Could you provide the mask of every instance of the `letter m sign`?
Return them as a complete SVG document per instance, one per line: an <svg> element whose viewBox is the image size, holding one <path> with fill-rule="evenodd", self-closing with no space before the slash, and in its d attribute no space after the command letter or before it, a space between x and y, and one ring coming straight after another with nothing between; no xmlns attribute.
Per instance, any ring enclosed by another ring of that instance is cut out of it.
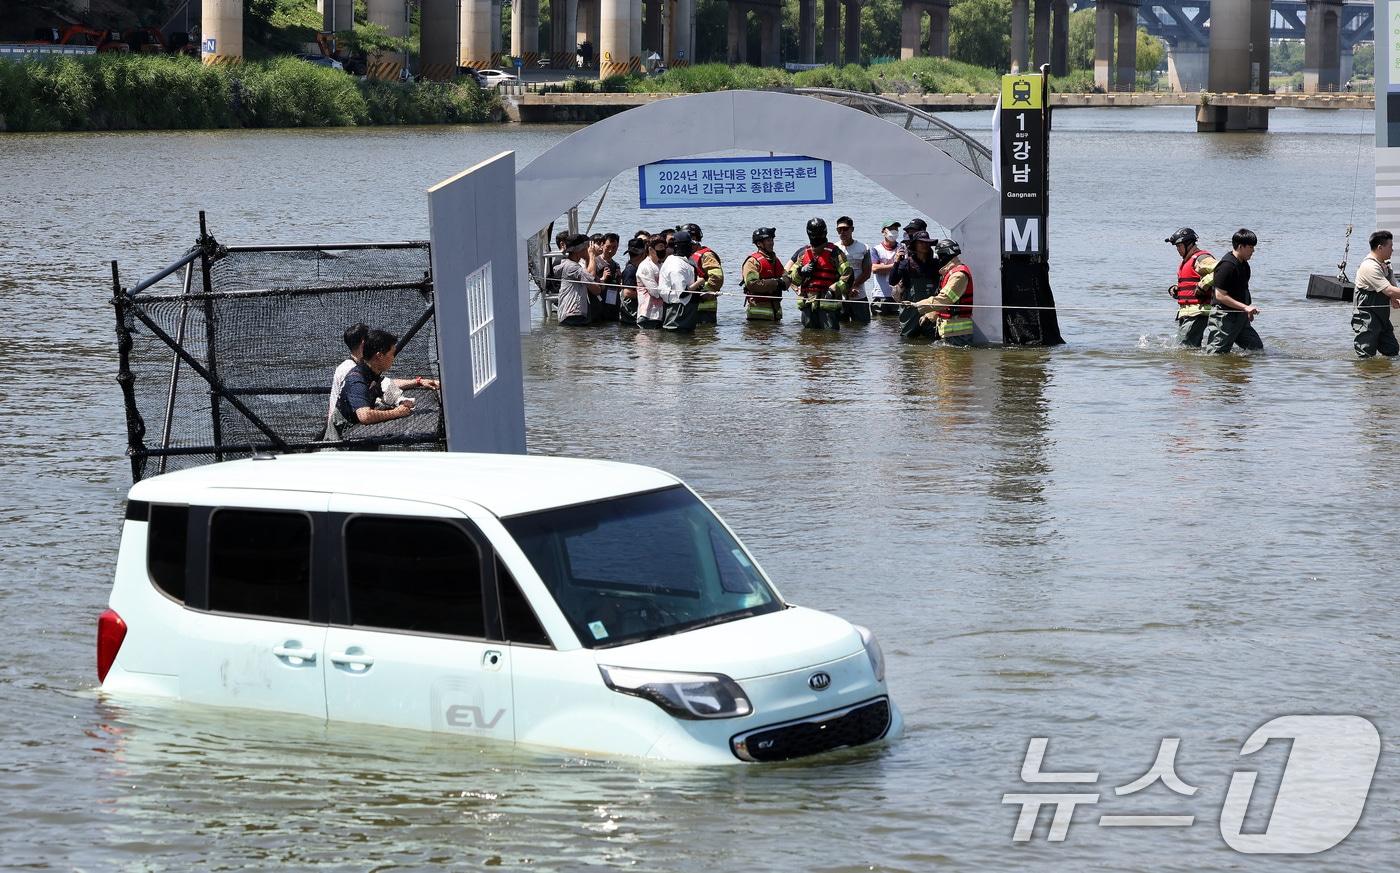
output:
<svg viewBox="0 0 1400 873"><path fill-rule="evenodd" d="M1003 250L1004 254L1036 254L1040 252L1040 218L1035 216L1021 217L1004 217L1004 239Z"/></svg>

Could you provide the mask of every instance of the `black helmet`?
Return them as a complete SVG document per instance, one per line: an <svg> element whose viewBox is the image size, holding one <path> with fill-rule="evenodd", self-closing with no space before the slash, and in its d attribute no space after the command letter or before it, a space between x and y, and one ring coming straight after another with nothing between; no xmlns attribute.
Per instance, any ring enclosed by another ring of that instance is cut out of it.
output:
<svg viewBox="0 0 1400 873"><path fill-rule="evenodd" d="M684 230L677 230L672 238L671 245L675 252L684 257L691 255L693 251L693 241L688 231Z"/></svg>
<svg viewBox="0 0 1400 873"><path fill-rule="evenodd" d="M934 252L940 263L946 263L961 254L961 249L958 243L951 239L944 238L938 240L933 244Z"/></svg>
<svg viewBox="0 0 1400 873"><path fill-rule="evenodd" d="M687 223L677 228L677 230L683 230L689 233L693 241L699 242L703 239L703 235L700 226L694 223Z"/></svg>
<svg viewBox="0 0 1400 873"><path fill-rule="evenodd" d="M1188 227L1181 227L1165 240L1168 244L1176 245L1181 244L1191 245L1197 242L1198 237L1195 231Z"/></svg>
<svg viewBox="0 0 1400 873"><path fill-rule="evenodd" d="M825 221L818 216L807 221L806 230L810 242L815 243L819 241L825 242L827 238L827 226Z"/></svg>
<svg viewBox="0 0 1400 873"><path fill-rule="evenodd" d="M763 239L774 240L776 235L775 228L769 227L761 227L754 230L752 234L752 241L755 246Z"/></svg>

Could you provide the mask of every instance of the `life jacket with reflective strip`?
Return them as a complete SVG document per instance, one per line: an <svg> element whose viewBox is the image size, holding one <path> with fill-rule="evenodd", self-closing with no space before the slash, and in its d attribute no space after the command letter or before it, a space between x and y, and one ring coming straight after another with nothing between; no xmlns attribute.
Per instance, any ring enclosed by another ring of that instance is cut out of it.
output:
<svg viewBox="0 0 1400 873"><path fill-rule="evenodd" d="M746 258L746 263L750 260L754 261L757 267L760 280L767 280L776 279L782 276L784 271L780 260L776 255L770 255L760 250L756 250Z"/></svg>
<svg viewBox="0 0 1400 873"><path fill-rule="evenodd" d="M1211 257L1210 253L1204 250L1197 250L1189 255L1182 262L1178 270L1176 299L1180 307L1202 305L1197 295L1200 282L1202 278L1197 269L1197 263L1200 257Z"/></svg>
<svg viewBox="0 0 1400 873"><path fill-rule="evenodd" d="M720 261L719 256L711 249L702 245L697 245L694 250L690 258L691 262L696 269L698 277L702 277L707 276L708 271L702 266L702 260L704 255L709 254L714 254L717 262Z"/></svg>
<svg viewBox="0 0 1400 873"><path fill-rule="evenodd" d="M839 264L843 255L835 245L829 242L819 247L808 246L803 252L798 261L799 268L813 263L813 271L803 284L802 290L805 295L821 296L840 279Z"/></svg>
<svg viewBox="0 0 1400 873"><path fill-rule="evenodd" d="M937 310L937 317L944 319L968 319L972 317L973 291L973 278L970 268L964 264L959 264L952 268L944 275L943 283L947 282L953 275L960 272L967 276L967 284L959 300L957 305Z"/></svg>

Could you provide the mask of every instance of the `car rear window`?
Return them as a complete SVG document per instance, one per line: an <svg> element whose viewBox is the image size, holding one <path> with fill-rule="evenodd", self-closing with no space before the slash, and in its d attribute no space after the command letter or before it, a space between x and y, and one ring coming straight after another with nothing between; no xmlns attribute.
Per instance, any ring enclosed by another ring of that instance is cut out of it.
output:
<svg viewBox="0 0 1400 873"><path fill-rule="evenodd" d="M209 551L209 610L263 617L304 621L310 619L311 521L303 513L222 509L213 514L210 526Z"/></svg>
<svg viewBox="0 0 1400 873"><path fill-rule="evenodd" d="M149 513L147 536L147 563L149 575L154 585L162 592L178 602L184 603L186 594L186 565L189 510L184 506L151 505Z"/></svg>

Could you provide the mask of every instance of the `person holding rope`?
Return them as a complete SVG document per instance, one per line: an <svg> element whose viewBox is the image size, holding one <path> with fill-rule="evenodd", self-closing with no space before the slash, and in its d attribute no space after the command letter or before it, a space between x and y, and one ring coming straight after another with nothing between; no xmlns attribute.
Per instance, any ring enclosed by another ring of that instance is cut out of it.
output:
<svg viewBox="0 0 1400 873"><path fill-rule="evenodd" d="M804 328L839 330L844 298L852 279L852 270L849 262L840 249L828 241L826 221L815 216L807 224L808 245L797 253L789 266L786 274L790 284L798 286L799 308Z"/></svg>
<svg viewBox="0 0 1400 873"><path fill-rule="evenodd" d="M663 262L660 272L659 290L666 304L663 325L663 329L684 332L693 332L698 321L698 310L701 290L705 287L706 281L704 277L697 277L692 257L694 250L692 239L687 231L675 231L671 239L670 253Z"/></svg>
<svg viewBox="0 0 1400 873"><path fill-rule="evenodd" d="M1391 308L1400 308L1400 287L1396 286L1394 276L1389 264L1393 251L1393 234L1387 230L1376 230L1369 237L1370 253L1363 259L1355 274L1355 295L1356 307L1351 320L1351 326L1355 335L1354 348L1359 359L1371 358L1378 352L1385 357L1396 357L1400 352L1391 319Z"/></svg>
<svg viewBox="0 0 1400 873"><path fill-rule="evenodd" d="M908 235L898 248L889 281L900 288L900 298L905 304L899 309L900 335L906 339L937 339L937 322L930 309L922 311L915 301L923 301L932 297L940 279L937 260L933 253L933 243L925 230L916 230Z"/></svg>
<svg viewBox="0 0 1400 873"><path fill-rule="evenodd" d="M1252 302L1249 287L1251 272L1249 262L1257 247L1257 235L1245 228L1240 228L1232 237L1232 251L1219 260L1213 273L1215 307L1209 317L1209 328L1205 340L1206 350L1213 354L1226 354L1236 345L1244 349L1263 350L1263 342L1251 324L1260 311Z"/></svg>
<svg viewBox="0 0 1400 873"><path fill-rule="evenodd" d="M791 283L785 274L781 260L774 254L776 229L770 227L753 230L752 239L756 249L742 264L743 289L746 294L745 303L747 319L778 322L782 321L781 296Z"/></svg>
<svg viewBox="0 0 1400 873"><path fill-rule="evenodd" d="M1197 348L1201 347L1212 309L1210 302L1213 296L1211 275L1217 263L1212 254L1198 247L1196 231L1188 227L1181 227L1164 241L1174 246L1181 259L1177 274L1177 280L1168 290L1179 306L1176 314L1178 343Z"/></svg>
<svg viewBox="0 0 1400 873"><path fill-rule="evenodd" d="M698 224L688 223L677 229L688 233L694 245L693 253L690 258L698 276L704 279L705 292L699 296L697 307L697 324L717 324L717 301L724 282L724 274L719 256L711 249L703 244L703 232Z"/></svg>
<svg viewBox="0 0 1400 873"><path fill-rule="evenodd" d="M639 264L636 271L637 287L637 302L636 323L639 328L647 329L662 328L666 306L663 294L660 289L661 267L667 256L667 245L663 234L657 233L648 237L645 241L646 247L646 256Z"/></svg>

